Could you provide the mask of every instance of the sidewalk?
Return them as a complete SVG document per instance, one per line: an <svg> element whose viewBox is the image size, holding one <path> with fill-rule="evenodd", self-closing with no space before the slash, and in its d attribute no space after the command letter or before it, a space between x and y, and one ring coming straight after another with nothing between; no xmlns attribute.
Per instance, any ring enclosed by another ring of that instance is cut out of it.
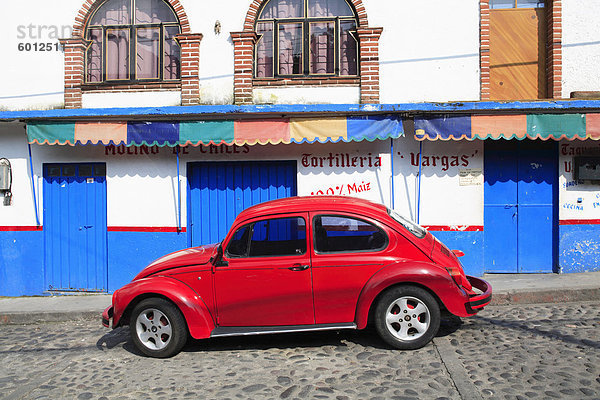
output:
<svg viewBox="0 0 600 400"><path fill-rule="evenodd" d="M5 324L22 324L41 322L45 322L66 321L78 319L98 318L100 320L102 311L111 304L111 300L112 296L108 294L83 294L81 295L41 296L29 297L15 297L11 298L7 297L0 298L0 325Z"/></svg>
<svg viewBox="0 0 600 400"><path fill-rule="evenodd" d="M589 301L600 300L600 272L587 272L589 273L555 274L487 274L483 277L492 285L493 291L492 305L526 304L541 303L554 303L576 301ZM111 294L84 294L78 295L0 298L0 324L20 324L42 322L65 321L80 319L96 318L100 320L100 314L111 302Z"/></svg>
<svg viewBox="0 0 600 400"><path fill-rule="evenodd" d="M493 293L492 305L547 303L554 303L578 301L589 301L600 300L600 272L588 272L586 273L552 274L485 274L483 278L492 285Z"/></svg>

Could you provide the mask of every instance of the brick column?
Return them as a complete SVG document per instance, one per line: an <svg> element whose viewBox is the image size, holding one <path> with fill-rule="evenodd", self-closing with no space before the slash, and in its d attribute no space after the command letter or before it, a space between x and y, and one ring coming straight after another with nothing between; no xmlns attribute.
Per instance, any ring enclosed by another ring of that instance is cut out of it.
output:
<svg viewBox="0 0 600 400"><path fill-rule="evenodd" d="M231 36L234 46L234 104L238 105L249 104L253 104L253 92L252 88L253 70L254 48L258 35L254 32L231 32Z"/></svg>
<svg viewBox="0 0 600 400"><path fill-rule="evenodd" d="M547 93L547 98L562 98L562 8L562 0L554 0L546 3L547 38L546 45L546 57Z"/></svg>
<svg viewBox="0 0 600 400"><path fill-rule="evenodd" d="M181 70L180 74L181 80L181 105L193 105L199 103L199 51L200 43L203 37L203 34L179 34L175 36L179 44L181 51Z"/></svg>
<svg viewBox="0 0 600 400"><path fill-rule="evenodd" d="M372 103L377 104L380 100L379 92L380 88L379 83L379 39L382 32L383 28L365 27L357 29L357 35L359 40L360 62L360 102L363 104Z"/></svg>
<svg viewBox="0 0 600 400"><path fill-rule="evenodd" d="M78 108L82 108L82 92L81 88L84 81L84 71L85 51L89 42L82 38L72 38L70 39L59 39L64 51L64 76L64 107L68 109Z"/></svg>
<svg viewBox="0 0 600 400"><path fill-rule="evenodd" d="M489 0L482 0L480 3L480 100L490 100L490 15Z"/></svg>

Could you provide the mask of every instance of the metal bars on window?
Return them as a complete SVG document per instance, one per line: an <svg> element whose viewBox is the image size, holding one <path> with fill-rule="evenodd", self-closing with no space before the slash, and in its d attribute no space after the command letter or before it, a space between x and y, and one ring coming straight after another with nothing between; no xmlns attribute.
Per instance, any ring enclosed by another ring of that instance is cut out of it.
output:
<svg viewBox="0 0 600 400"><path fill-rule="evenodd" d="M85 32L89 43L86 53L86 83L153 81L165 81L178 80L180 76L180 49L174 37L181 31L174 10L163 0L106 0L92 15Z"/></svg>
<svg viewBox="0 0 600 400"><path fill-rule="evenodd" d="M356 15L345 0L339 0L332 2L324 2L324 0L304 0L301 9L299 0L272 0L264 3L255 27L258 37L255 54L254 69L254 77L261 78L311 76L358 76L358 41L355 35L357 24Z"/></svg>

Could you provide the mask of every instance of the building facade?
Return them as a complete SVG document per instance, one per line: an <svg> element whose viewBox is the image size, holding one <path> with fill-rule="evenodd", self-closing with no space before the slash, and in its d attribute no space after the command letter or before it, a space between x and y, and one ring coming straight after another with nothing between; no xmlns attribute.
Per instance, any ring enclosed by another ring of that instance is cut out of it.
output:
<svg viewBox="0 0 600 400"><path fill-rule="evenodd" d="M593 21L600 8L594 1L475 0L387 2L375 0L225 0L211 5L187 0L64 0L50 7L42 0L5 4L3 29L7 35L0 106L0 295L13 296L75 291L111 292L129 281L146 263L173 250L221 241L238 212L253 204L279 197L333 194L361 197L382 203L424 226L448 246L465 252L462 260L467 274L600 271L600 71L600 36Z"/></svg>

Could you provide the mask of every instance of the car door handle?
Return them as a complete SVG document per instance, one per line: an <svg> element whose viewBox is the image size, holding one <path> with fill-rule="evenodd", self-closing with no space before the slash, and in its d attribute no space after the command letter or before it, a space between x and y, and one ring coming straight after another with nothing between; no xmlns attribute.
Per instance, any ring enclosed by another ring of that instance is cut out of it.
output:
<svg viewBox="0 0 600 400"><path fill-rule="evenodd" d="M309 268L309 265L294 264L293 266L288 268L289 270L294 271L303 271Z"/></svg>

